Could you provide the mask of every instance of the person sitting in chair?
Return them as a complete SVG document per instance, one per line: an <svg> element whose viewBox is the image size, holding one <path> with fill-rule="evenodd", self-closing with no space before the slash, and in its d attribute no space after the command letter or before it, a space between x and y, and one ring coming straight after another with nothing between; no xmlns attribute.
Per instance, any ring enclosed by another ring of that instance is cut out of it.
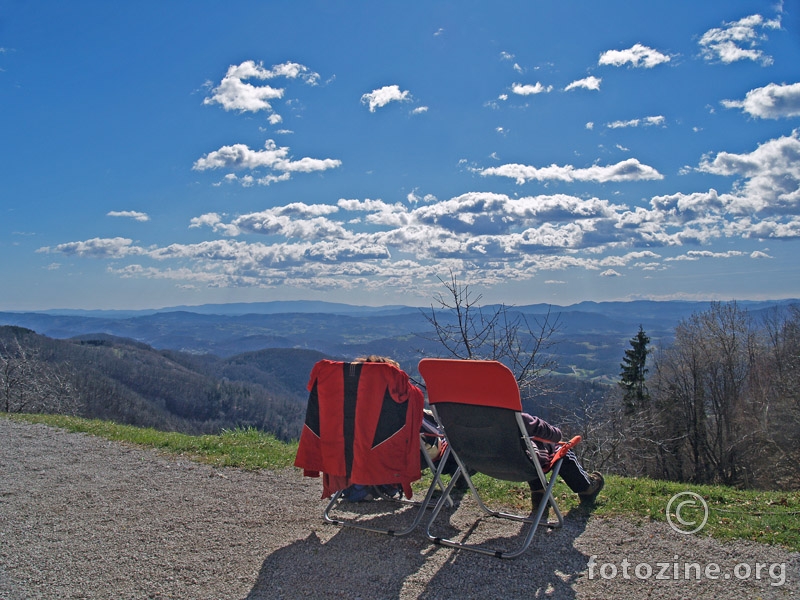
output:
<svg viewBox="0 0 800 600"><path fill-rule="evenodd" d="M583 506L590 506L594 504L599 493L604 488L604 479L601 473L597 472L587 473L582 467L573 451L569 450L566 454L560 470L559 475L571 490L578 495ZM522 414L528 436L532 438L537 452L537 457L543 469L549 468L550 462L557 449L557 445L562 439L562 433L559 428L538 417L526 413ZM532 495L533 510L537 509L544 496L540 481L536 479L529 482Z"/></svg>

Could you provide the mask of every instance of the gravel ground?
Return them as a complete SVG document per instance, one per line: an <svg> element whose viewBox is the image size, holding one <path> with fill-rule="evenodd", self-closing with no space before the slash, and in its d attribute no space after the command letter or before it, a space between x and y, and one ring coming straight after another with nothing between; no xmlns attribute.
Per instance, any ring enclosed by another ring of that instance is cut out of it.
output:
<svg viewBox="0 0 800 600"><path fill-rule="evenodd" d="M320 480L303 478L296 468L267 473L219 469L89 436L0 418L0 598L7 600L34 598L220 598L285 599L313 597L361 599L516 598L712 598L716 600L751 598L800 598L800 554L749 542L722 543L697 535L679 535L662 523L634 523L626 520L568 516L564 529L538 532L531 549L517 560L503 560L429 545L420 527L407 537L394 538L323 523ZM483 521L471 538L513 538L518 528L491 520ZM474 514L472 500L465 500L441 527L463 526L463 518ZM713 579L701 572L699 580L684 580L684 564L697 562Z"/></svg>

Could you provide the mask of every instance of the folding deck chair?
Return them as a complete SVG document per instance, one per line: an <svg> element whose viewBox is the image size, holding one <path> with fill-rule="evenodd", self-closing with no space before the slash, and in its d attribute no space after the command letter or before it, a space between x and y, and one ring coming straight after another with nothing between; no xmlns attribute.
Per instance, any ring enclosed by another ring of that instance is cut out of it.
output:
<svg viewBox="0 0 800 600"><path fill-rule="evenodd" d="M304 475L323 478L323 498L331 498L323 513L324 520L330 523L397 536L407 535L419 524L436 488L445 489L430 456L424 451L423 438L438 435L437 430L429 428L422 431L424 396L403 371L389 363L358 362L354 363L322 360L313 367L308 385L309 398L306 416L294 465L304 470ZM337 518L331 515L345 503L344 492L352 485L374 486L373 490L383 507L392 501L419 506L414 519L405 529L381 528L359 521L359 517ZM422 502L411 501L412 494L411 483L421 479L421 454L427 462L435 478Z"/></svg>
<svg viewBox="0 0 800 600"><path fill-rule="evenodd" d="M563 517L552 495L552 490L566 452L580 441L579 435L562 445L548 468L544 470L536 457L535 441L528 437L524 423L519 389L513 373L500 362L490 361L440 359L423 359L419 364L419 370L426 384L429 404L444 431L450 449L458 466L447 487L434 508L426 526L426 536L436 544L473 551L502 558L517 558L529 547L547 506L552 506L558 522L546 524L552 528L563 527ZM464 477L481 510L487 515L522 522L528 528L521 546L511 552L434 536L431 531L436 519L460 477ZM516 482L540 481L544 497L536 511L524 516L492 510L484 504L469 473L482 473L492 478Z"/></svg>

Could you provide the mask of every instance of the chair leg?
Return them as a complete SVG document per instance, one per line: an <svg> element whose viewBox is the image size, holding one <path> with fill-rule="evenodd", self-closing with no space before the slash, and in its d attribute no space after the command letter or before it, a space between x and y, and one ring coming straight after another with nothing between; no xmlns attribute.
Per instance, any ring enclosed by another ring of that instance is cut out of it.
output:
<svg viewBox="0 0 800 600"><path fill-rule="evenodd" d="M418 526L430 503L437 488L443 490L442 497L452 506L453 502L447 493L444 485L440 477L440 470L444 465L450 451L448 447L441 460L439 469L435 468L428 458L433 474L433 479L426 492L425 496L422 501L406 500L402 499L398 500L386 498L382 501L411 505L418 507L414 520L405 529L399 530L388 528L373 527L354 520L348 520L332 516L333 512L339 504L344 490L337 491L332 497L323 512L323 518L327 523L384 534L397 537L408 535Z"/></svg>
<svg viewBox="0 0 800 600"><path fill-rule="evenodd" d="M335 493L327 505L323 513L323 519L329 523L341 526L369 531L398 537L407 535L413 531L421 521L431 497L435 488L431 485L426 495L425 499L421 502L387 499L381 500L381 502L387 502L412 505L417 507L416 515L410 525L403 529L384 528L368 525L355 520L334 517L333 513L341 503L342 490Z"/></svg>
<svg viewBox="0 0 800 600"><path fill-rule="evenodd" d="M429 540L435 544L453 548L467 550L499 558L512 559L521 555L527 550L531 543L547 506L551 505L558 520L556 523L546 525L554 529L563 526L563 517L552 495L552 491L561 465L560 460L551 471L550 477L543 492L544 501L540 503L536 512L528 516L517 515L489 509L480 498L468 474L462 470L462 463L456 458L459 466L448 485L443 496L437 502L426 525L425 533ZM527 529L524 541L516 550L505 551L477 544L470 544L433 535L431 531L433 525L451 492L457 480L461 476L466 477L471 489L483 511L491 516L515 521L523 523L523 530Z"/></svg>

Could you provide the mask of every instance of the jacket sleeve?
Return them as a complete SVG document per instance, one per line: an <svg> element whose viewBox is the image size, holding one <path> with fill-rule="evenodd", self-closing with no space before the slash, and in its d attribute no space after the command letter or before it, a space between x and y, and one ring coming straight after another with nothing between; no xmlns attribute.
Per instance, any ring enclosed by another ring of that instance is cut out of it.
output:
<svg viewBox="0 0 800 600"><path fill-rule="evenodd" d="M538 438L553 443L559 442L562 438L562 433L560 429L552 425L540 418L526 413L522 413L528 435L532 438Z"/></svg>

